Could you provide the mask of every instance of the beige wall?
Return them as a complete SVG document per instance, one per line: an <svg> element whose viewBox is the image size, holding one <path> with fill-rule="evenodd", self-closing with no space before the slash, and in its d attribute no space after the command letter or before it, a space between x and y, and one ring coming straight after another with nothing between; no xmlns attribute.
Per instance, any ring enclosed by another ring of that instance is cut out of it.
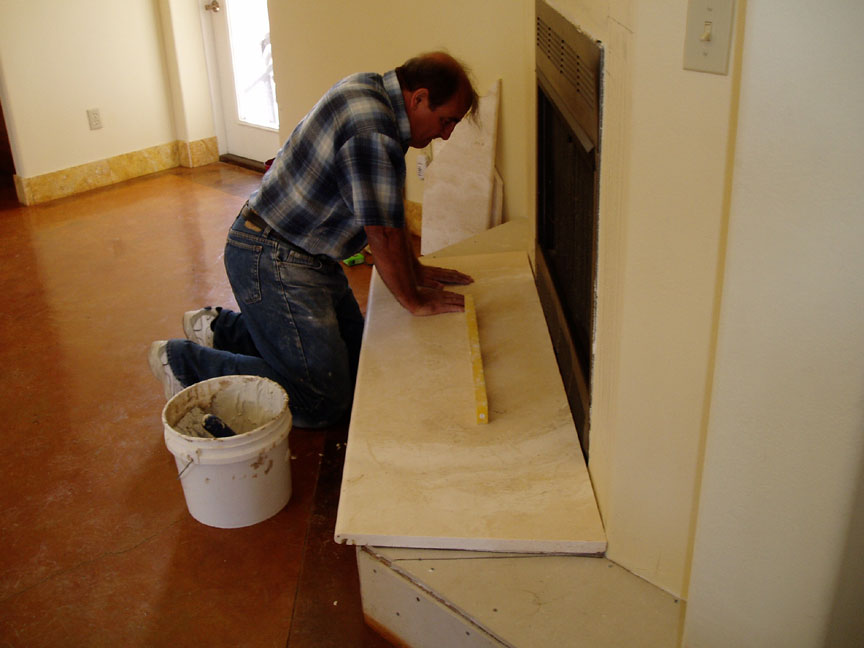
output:
<svg viewBox="0 0 864 648"><path fill-rule="evenodd" d="M154 0L130 0L120 3L109 0L84 0L73 2L59 2L50 0L4 1L0 21L0 60L2 64L2 98L18 176L32 177L172 141L174 136L168 84L166 78L158 13ZM100 108L104 128L96 131L89 131L86 109Z"/></svg>
<svg viewBox="0 0 864 648"><path fill-rule="evenodd" d="M196 0L158 0L159 11L161 18L167 72L171 91L170 96L173 110L176 138L187 143L212 137L215 132L209 80L201 22L202 9Z"/></svg>
<svg viewBox="0 0 864 648"><path fill-rule="evenodd" d="M860 646L864 592L864 475L861 396L864 391L864 312L862 191L864 136L857 107L862 106L864 50L854 31L864 17L858 4L837 2L814 9L806 3L737 3L735 46L729 76L704 75L680 69L686 1L641 3L618 0L552 0L555 7L606 45L605 125L602 146L599 293L590 469L609 534L609 557L660 587L689 598L685 646ZM820 43L818 49L788 44Z"/></svg>
<svg viewBox="0 0 864 648"><path fill-rule="evenodd" d="M748 2L744 43L740 109L717 362L687 621L686 645L695 647L762 646L864 646L864 406L864 181L862 109L864 102L864 49L858 29L864 22L864 4L836 1L818 4L797 0L783 3Z"/></svg>
<svg viewBox="0 0 864 648"><path fill-rule="evenodd" d="M717 295L716 281L722 230L726 156L733 84L732 78L682 70L683 38L687 7L685 0L659 0L649 3L624 1L554 0L551 5L604 44L606 56L601 175L597 322L591 432L590 470L609 539L608 557L676 595L685 597L711 364L712 325Z"/></svg>
<svg viewBox="0 0 864 648"><path fill-rule="evenodd" d="M215 136L198 7L196 0L130 0L120 3L109 0L84 0L72 3L51 0L5 1L0 8L0 91L18 179L49 178L53 172L85 168L90 163L103 161L173 143L206 140ZM90 131L86 109L100 108L104 128ZM148 153L140 160L142 169L151 167Z"/></svg>
<svg viewBox="0 0 864 648"><path fill-rule="evenodd" d="M464 61L472 68L478 89L483 94L497 78L502 78L502 90L497 161L505 184L505 214L507 218L534 217L534 127L533 28L533 5L523 0L490 3L486 0L441 0L437 2L422 2L418 0L371 0L360 3L347 3L340 0L319 0L315 2L270 2L270 17L282 139L286 138L299 120L331 85L348 74L361 71L386 72L419 52L443 48ZM409 198L421 201L423 185L415 180L416 150L408 154Z"/></svg>

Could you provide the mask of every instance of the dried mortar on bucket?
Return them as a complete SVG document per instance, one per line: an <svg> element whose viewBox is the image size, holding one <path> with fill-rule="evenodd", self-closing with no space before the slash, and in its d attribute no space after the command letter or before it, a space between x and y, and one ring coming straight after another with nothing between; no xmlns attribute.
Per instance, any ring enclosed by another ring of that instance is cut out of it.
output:
<svg viewBox="0 0 864 648"><path fill-rule="evenodd" d="M263 407L258 404L267 401L268 391L264 383L253 383L254 391L250 393L250 383L239 385L231 385L208 397L204 394L200 394L201 398L196 402L189 402L191 406L173 426L175 430L184 436L198 438L214 438L204 427L203 422L205 415L212 414L218 417L238 435L251 431L269 422L272 418L272 408Z"/></svg>

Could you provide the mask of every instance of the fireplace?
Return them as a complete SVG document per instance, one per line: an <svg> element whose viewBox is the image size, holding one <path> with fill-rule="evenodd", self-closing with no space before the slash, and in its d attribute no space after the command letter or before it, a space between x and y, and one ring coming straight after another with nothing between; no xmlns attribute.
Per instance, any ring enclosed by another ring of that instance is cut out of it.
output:
<svg viewBox="0 0 864 648"><path fill-rule="evenodd" d="M536 281L571 410L586 460L589 452L591 390L596 293L596 267L601 90L602 47L541 0L536 0L536 42L538 181L536 243Z"/></svg>

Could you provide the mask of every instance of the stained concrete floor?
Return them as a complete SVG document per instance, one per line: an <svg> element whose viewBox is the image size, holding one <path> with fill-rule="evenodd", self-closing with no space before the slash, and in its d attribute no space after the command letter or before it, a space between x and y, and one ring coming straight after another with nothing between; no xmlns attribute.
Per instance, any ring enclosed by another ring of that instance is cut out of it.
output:
<svg viewBox="0 0 864 648"><path fill-rule="evenodd" d="M334 544L332 535L347 427L291 431L293 496L286 508L270 520L248 528L229 530L206 527L188 516L173 458L164 445L160 415L165 400L144 359L151 340L182 336L181 313L208 304L234 305L222 263L225 233L243 202L260 180L260 174L220 163L193 170L181 168L34 207L20 207L5 183L0 198L0 283L5 305L0 322L0 476L0 535L0 647L109 646L259 646L380 648L390 645L363 624L353 548ZM365 304L370 268L363 266L347 270L361 305Z"/></svg>

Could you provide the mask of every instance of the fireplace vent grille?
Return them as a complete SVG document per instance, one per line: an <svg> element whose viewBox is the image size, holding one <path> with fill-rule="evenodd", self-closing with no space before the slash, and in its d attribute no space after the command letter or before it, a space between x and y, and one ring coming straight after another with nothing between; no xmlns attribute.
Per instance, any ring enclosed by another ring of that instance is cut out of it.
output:
<svg viewBox="0 0 864 648"><path fill-rule="evenodd" d="M573 89L589 106L594 111L597 106L596 77L593 71L583 59L563 37L548 23L539 15L537 21L537 48L543 53L554 68L563 76Z"/></svg>
<svg viewBox="0 0 864 648"><path fill-rule="evenodd" d="M554 100L575 133L580 138L585 149L590 151L599 144L599 117L601 110L602 96L600 90L600 71L602 67L602 46L552 8L543 0L536 0L536 66L539 82L547 93L555 95Z"/></svg>

